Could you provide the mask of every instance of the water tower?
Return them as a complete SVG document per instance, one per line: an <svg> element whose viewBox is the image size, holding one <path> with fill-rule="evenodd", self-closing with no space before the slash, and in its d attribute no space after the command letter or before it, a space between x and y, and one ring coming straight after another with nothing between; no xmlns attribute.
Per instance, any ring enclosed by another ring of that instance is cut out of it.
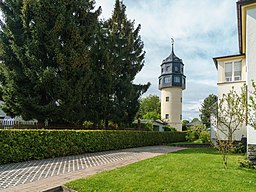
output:
<svg viewBox="0 0 256 192"><path fill-rule="evenodd" d="M184 74L184 65L182 61L182 59L178 58L174 53L174 41L172 38L172 47L171 54L165 59L163 61L161 65L161 74L159 78L159 89L161 92L161 119L168 123L170 126L175 128L180 131L182 130L182 92L185 88L186 82L186 77Z"/></svg>

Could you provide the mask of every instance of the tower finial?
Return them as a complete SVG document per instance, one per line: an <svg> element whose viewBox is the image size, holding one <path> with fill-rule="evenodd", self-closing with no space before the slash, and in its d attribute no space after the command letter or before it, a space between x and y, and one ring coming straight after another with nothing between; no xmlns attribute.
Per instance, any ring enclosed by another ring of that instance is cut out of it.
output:
<svg viewBox="0 0 256 192"><path fill-rule="evenodd" d="M171 38L172 50L173 53L174 51L173 49L174 45L174 38Z"/></svg>

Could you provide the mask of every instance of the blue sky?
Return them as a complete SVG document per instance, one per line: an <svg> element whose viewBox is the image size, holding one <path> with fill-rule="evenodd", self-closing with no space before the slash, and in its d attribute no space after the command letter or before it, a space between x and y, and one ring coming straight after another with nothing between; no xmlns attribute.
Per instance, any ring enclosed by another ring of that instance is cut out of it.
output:
<svg viewBox="0 0 256 192"><path fill-rule="evenodd" d="M183 93L183 118L190 120L195 117L198 117L199 109L204 98L212 93L217 95L217 72L212 59L213 57L239 53L238 52L237 19L236 10L236 0L144 0L123 0L126 6L128 19L135 20L136 26L141 23L142 27L140 34L145 45L144 50L146 51L145 62L145 66L135 79L135 83L142 83L151 82L151 86L145 96L152 94L160 96L160 92L158 89L158 77L160 74L160 67L162 60L166 58L170 53L171 49L171 37L175 38L175 54L182 59L185 65L185 74L187 77L187 88ZM101 6L103 11L101 17L106 19L111 16L114 6L115 0L96 0L96 6Z"/></svg>

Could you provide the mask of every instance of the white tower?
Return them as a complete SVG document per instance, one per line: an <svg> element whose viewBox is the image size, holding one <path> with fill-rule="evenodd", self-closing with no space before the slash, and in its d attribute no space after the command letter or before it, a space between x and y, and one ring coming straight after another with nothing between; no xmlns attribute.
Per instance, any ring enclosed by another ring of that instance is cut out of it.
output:
<svg viewBox="0 0 256 192"><path fill-rule="evenodd" d="M169 124L170 126L175 128L180 131L182 130L182 92L185 88L186 82L186 76L182 73L184 73L184 65L181 59L178 58L174 53L173 47L174 41L172 38L172 50L170 55L165 59L163 61L161 65L161 74L159 78L159 88L161 91L161 118Z"/></svg>

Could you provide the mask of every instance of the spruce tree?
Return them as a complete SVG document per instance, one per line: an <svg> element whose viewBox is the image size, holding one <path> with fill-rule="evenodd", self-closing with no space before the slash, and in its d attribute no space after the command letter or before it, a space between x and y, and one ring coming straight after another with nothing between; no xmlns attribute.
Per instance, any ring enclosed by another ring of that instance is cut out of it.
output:
<svg viewBox="0 0 256 192"><path fill-rule="evenodd" d="M208 129L211 125L210 118L211 120L211 115L212 115L214 110L216 110L216 109L218 98L216 95L212 94L209 95L209 96L204 99L202 105L201 103L200 113L201 111L200 118L203 124L205 124Z"/></svg>
<svg viewBox="0 0 256 192"><path fill-rule="evenodd" d="M86 95L89 91L89 85L93 83L91 79L92 73L91 67L93 64L91 61L91 46L95 36L95 30L98 20L97 20L100 10L94 11L94 1L84 0L40 0L36 1L30 0L21 0L17 1L7 0L0 0L0 8L3 14L3 19L1 26L0 38L2 51L0 52L1 70L1 97L4 102L3 108L6 113L11 116L20 115L25 119L36 119L40 122L47 120L51 122L61 122L79 124L89 117L86 104Z"/></svg>
<svg viewBox="0 0 256 192"><path fill-rule="evenodd" d="M112 112L111 119L120 125L128 125L133 121L136 114L139 108L139 99L142 94L147 91L147 90L150 85L150 83L143 85L137 85L133 82L137 73L141 71L141 70L144 65L145 51L143 51L144 45L139 34L141 27L139 24L135 29L134 24L135 22L128 19L126 15L126 7L123 3L118 0L116 1L112 17L107 21L109 28L108 42L109 52L111 60L112 66L112 73L114 92L111 99L113 100Z"/></svg>
<svg viewBox="0 0 256 192"><path fill-rule="evenodd" d="M104 121L107 127L111 116L113 103L111 99L114 92L112 73L113 72L112 65L112 57L109 53L111 49L108 49L108 32L109 34L108 28L103 21L99 21L97 28L97 31L95 35L95 40L92 46L92 50L91 61L94 64L90 66L93 72L91 75L91 79L93 83L90 84L88 91L86 95L86 103L87 109L91 112L87 113L90 114L86 119L94 123L94 126L99 127L103 126Z"/></svg>

